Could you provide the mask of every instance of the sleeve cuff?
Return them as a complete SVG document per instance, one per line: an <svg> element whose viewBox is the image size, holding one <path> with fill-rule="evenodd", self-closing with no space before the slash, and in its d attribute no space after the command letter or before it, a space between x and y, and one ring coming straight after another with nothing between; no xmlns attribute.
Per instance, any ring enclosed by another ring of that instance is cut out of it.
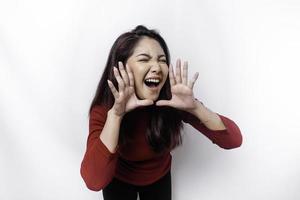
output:
<svg viewBox="0 0 300 200"><path fill-rule="evenodd" d="M118 155L117 150L118 152L118 148L117 148L115 153L111 153L101 140L102 139L98 138L95 143L96 147L95 147L97 150L98 151L108 159L110 160L114 158Z"/></svg>
<svg viewBox="0 0 300 200"><path fill-rule="evenodd" d="M219 116L223 123L226 129L222 131L228 131L232 129L233 127L234 129L233 125L234 127L234 122L226 117L218 113L216 114Z"/></svg>

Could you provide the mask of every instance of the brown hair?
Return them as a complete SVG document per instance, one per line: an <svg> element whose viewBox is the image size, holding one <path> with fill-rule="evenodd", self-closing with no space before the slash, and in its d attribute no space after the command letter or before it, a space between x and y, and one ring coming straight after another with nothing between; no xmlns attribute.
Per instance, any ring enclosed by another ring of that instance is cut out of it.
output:
<svg viewBox="0 0 300 200"><path fill-rule="evenodd" d="M160 45L164 51L168 66L170 63L170 54L166 43L157 31L148 29L144 26L140 25L136 27L136 28L129 32L124 33L117 38L111 49L106 63L105 68L97 88L95 96L90 106L89 113L95 105L103 105L110 108L114 105L114 98L107 84L107 80L111 80L118 90L118 84L113 73L113 66L118 67L118 62L120 61L125 64L127 60L133 53L135 45L145 36L156 40ZM182 127L182 123L179 111L171 107L160 107L153 105L147 107L150 116L149 126L146 131L148 143L155 152L160 152L166 149L172 149L181 144L182 140L180 131ZM134 113L133 111L128 113L124 116L121 124L119 141L122 145L126 145L126 142L130 140L129 134L126 134L134 124L130 120L130 114ZM171 99L171 93L169 80L169 76L160 92L158 99Z"/></svg>

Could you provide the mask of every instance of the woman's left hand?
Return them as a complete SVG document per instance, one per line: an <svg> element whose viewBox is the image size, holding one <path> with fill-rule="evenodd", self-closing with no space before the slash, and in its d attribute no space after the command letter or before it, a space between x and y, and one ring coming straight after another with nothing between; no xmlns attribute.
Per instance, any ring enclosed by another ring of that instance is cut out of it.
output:
<svg viewBox="0 0 300 200"><path fill-rule="evenodd" d="M197 103L196 105L196 100L194 97L193 91L193 87L198 77L199 73L197 72L189 82L188 79L188 65L186 61L184 63L182 68L181 65L181 61L178 59L176 63L176 75L174 78L173 68L171 64L169 67L169 77L171 89L172 97L170 100L160 100L156 102L157 107L158 106L169 106L182 110L190 112L196 109ZM181 71L181 67L182 69L182 74Z"/></svg>

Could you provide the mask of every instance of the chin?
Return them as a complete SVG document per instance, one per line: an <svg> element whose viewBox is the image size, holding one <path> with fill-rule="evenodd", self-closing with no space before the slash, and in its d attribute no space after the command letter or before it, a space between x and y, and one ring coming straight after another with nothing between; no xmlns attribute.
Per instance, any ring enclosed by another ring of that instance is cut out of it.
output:
<svg viewBox="0 0 300 200"><path fill-rule="evenodd" d="M159 92L157 93L151 93L153 94L146 92L142 92L144 93L137 94L137 97L140 99L148 99L154 101L154 102L158 100L160 92L159 94Z"/></svg>
<svg viewBox="0 0 300 200"><path fill-rule="evenodd" d="M158 100L158 96L146 96L145 99L148 99L153 101L154 102Z"/></svg>

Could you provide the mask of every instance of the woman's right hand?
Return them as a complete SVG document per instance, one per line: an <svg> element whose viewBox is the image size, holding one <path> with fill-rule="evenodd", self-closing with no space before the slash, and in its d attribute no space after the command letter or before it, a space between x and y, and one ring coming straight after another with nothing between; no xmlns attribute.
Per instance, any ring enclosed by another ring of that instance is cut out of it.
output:
<svg viewBox="0 0 300 200"><path fill-rule="evenodd" d="M121 117L122 117L128 112L140 106L145 106L152 105L154 102L151 100L139 100L136 95L135 93L134 86L134 80L133 75L128 65L126 65L126 71L122 62L118 62L119 67L119 71L115 66L114 69L114 74L116 79L118 83L118 87L119 91L118 91L110 80L107 80L111 91L115 99L114 106L113 104L112 111L117 115Z"/></svg>

